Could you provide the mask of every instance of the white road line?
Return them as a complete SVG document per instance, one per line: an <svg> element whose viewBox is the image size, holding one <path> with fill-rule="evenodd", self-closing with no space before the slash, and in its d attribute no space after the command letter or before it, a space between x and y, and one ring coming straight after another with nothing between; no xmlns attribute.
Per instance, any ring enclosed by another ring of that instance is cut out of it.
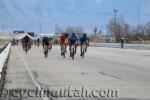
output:
<svg viewBox="0 0 150 100"><path fill-rule="evenodd" d="M41 88L41 87L37 82L34 77L29 66L26 62L25 59L24 59L22 54L21 53L21 52L17 46L18 50L18 51L20 55L22 62L23 60L24 65L28 72L32 80L32 81L37 88L38 86L39 91ZM43 97L42 96L43 100L49 100L49 98L47 97Z"/></svg>

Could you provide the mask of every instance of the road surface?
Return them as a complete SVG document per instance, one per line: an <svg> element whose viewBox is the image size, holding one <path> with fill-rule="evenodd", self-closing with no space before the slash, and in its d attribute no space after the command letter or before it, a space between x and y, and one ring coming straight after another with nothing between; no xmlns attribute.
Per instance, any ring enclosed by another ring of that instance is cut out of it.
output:
<svg viewBox="0 0 150 100"><path fill-rule="evenodd" d="M68 87L81 89L83 86L87 89L108 89L117 90L118 97L114 98L93 98L54 98L54 100L150 100L150 51L146 50L122 49L115 48L93 47L89 47L84 59L79 56L79 48L74 61L70 58L68 53L65 59L60 56L60 47L55 45L50 53L49 51L49 57L45 59L43 52L42 47L38 47L32 46L32 48L27 54L22 50L21 46L12 46L11 51L10 60L8 65L7 82L5 87L8 89L24 88L27 89L34 89L39 86L43 86L44 88L63 89ZM39 98L33 98L25 97L21 100L51 100L45 97ZM8 100L13 100L12 98Z"/></svg>

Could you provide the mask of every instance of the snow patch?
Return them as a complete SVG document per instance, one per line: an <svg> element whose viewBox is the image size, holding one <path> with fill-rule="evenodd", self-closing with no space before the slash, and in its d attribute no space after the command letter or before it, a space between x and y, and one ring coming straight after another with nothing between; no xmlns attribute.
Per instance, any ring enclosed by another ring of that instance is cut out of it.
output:
<svg viewBox="0 0 150 100"><path fill-rule="evenodd" d="M1 78L1 73L6 60L8 56L11 45L11 43L8 44L8 45L3 51L0 55L0 80Z"/></svg>

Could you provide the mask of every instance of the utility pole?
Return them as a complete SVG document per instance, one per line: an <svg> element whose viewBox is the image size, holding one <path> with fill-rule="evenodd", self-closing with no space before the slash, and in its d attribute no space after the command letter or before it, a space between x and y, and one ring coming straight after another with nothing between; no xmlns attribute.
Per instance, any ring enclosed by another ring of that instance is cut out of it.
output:
<svg viewBox="0 0 150 100"><path fill-rule="evenodd" d="M41 33L42 27L40 23L40 35Z"/></svg>
<svg viewBox="0 0 150 100"><path fill-rule="evenodd" d="M103 24L101 27L101 35L103 32Z"/></svg>
<svg viewBox="0 0 150 100"><path fill-rule="evenodd" d="M143 35L141 34L143 34L141 30L143 30L142 24L141 21L141 14L140 10L141 12L140 5L138 5L138 27L137 34L138 32L139 43L143 43L142 42Z"/></svg>
<svg viewBox="0 0 150 100"><path fill-rule="evenodd" d="M97 27L95 25L94 32L95 36L97 33Z"/></svg>
<svg viewBox="0 0 150 100"><path fill-rule="evenodd" d="M140 6L138 4L138 28L140 24Z"/></svg>
<svg viewBox="0 0 150 100"><path fill-rule="evenodd" d="M127 24L124 25L125 29L125 43L129 42L128 41L128 37L127 36L129 25Z"/></svg>
<svg viewBox="0 0 150 100"><path fill-rule="evenodd" d="M115 16L115 36L118 42L118 37L117 34L118 36L117 31L117 17L118 9L114 9L113 11Z"/></svg>

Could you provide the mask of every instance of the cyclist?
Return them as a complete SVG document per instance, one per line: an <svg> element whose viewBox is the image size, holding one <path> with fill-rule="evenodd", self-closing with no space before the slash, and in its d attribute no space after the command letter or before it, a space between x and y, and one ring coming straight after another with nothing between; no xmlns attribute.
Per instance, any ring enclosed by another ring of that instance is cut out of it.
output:
<svg viewBox="0 0 150 100"><path fill-rule="evenodd" d="M38 37L37 41L37 45L39 48L40 43L40 39Z"/></svg>
<svg viewBox="0 0 150 100"><path fill-rule="evenodd" d="M62 34L60 37L60 41L61 51L61 55L63 55L63 47L65 43L65 34Z"/></svg>
<svg viewBox="0 0 150 100"><path fill-rule="evenodd" d="M43 36L42 43L44 51L45 57L48 57L48 50L49 42L49 38L45 36L44 38Z"/></svg>
<svg viewBox="0 0 150 100"><path fill-rule="evenodd" d="M29 49L29 42L30 40L28 36L25 36L23 40L23 43L24 47L23 45L25 52L26 50L26 54Z"/></svg>
<svg viewBox="0 0 150 100"><path fill-rule="evenodd" d="M69 34L65 33L64 34L65 40L64 40L65 52L67 52L68 39Z"/></svg>
<svg viewBox="0 0 150 100"><path fill-rule="evenodd" d="M77 43L78 38L75 33L72 33L69 37L69 44L70 48L69 46L70 54L70 58L72 56L71 53L71 46L75 44L75 54L76 52L77 46L76 41Z"/></svg>
<svg viewBox="0 0 150 100"><path fill-rule="evenodd" d="M52 49L52 45L53 39L51 36L49 39L49 44L48 49L51 50Z"/></svg>
<svg viewBox="0 0 150 100"><path fill-rule="evenodd" d="M80 48L81 52L80 56L82 56L83 52L83 49L82 48L84 43L86 46L86 50L87 52L87 47L89 44L89 39L86 34L85 32L80 38Z"/></svg>
<svg viewBox="0 0 150 100"><path fill-rule="evenodd" d="M36 38L34 41L35 47L37 43L37 42Z"/></svg>

